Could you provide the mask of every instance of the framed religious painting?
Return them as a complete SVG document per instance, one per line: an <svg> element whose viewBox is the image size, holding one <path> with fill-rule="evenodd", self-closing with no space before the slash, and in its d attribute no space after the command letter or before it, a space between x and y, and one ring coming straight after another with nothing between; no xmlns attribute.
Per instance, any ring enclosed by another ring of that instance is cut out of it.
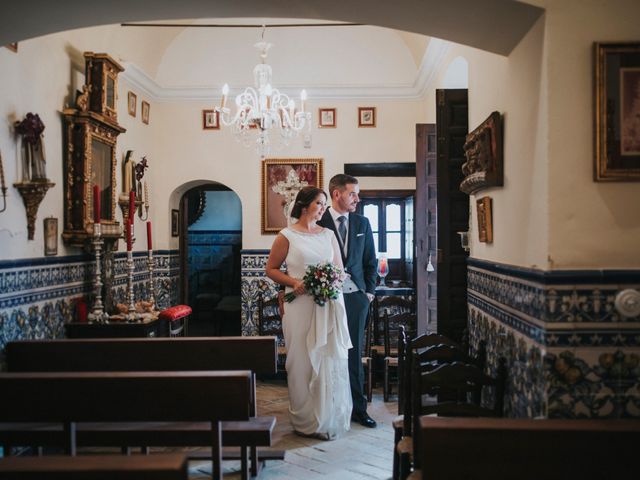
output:
<svg viewBox="0 0 640 480"><path fill-rule="evenodd" d="M142 101L141 104L141 118L143 123L148 125L149 123L150 109L150 105L147 101Z"/></svg>
<svg viewBox="0 0 640 480"><path fill-rule="evenodd" d="M358 107L358 127L362 128L363 127L376 127L376 107Z"/></svg>
<svg viewBox="0 0 640 480"><path fill-rule="evenodd" d="M44 228L44 252L45 256L57 255L58 251L58 218L48 217L43 220Z"/></svg>
<svg viewBox="0 0 640 480"><path fill-rule="evenodd" d="M336 128L336 108L319 108L318 128Z"/></svg>
<svg viewBox="0 0 640 480"><path fill-rule="evenodd" d="M137 98L136 94L130 91L128 93L128 112L130 116L136 117L137 103Z"/></svg>
<svg viewBox="0 0 640 480"><path fill-rule="evenodd" d="M208 130L220 130L219 113L212 109L207 109L202 111L202 121L203 129Z"/></svg>
<svg viewBox="0 0 640 480"><path fill-rule="evenodd" d="M635 43L596 43L594 47L595 59L595 109L594 113L595 141L594 181L640 181L640 42Z"/></svg>
<svg viewBox="0 0 640 480"><path fill-rule="evenodd" d="M290 208L299 190L308 185L322 188L323 183L323 160L319 158L312 159L263 159L261 181L262 185L261 206L261 225L263 234L277 234L282 228L286 227Z"/></svg>
<svg viewBox="0 0 640 480"><path fill-rule="evenodd" d="M492 213L492 201L491 197L486 196L476 200L477 208L477 214L478 232L479 242L488 243L493 243Z"/></svg>

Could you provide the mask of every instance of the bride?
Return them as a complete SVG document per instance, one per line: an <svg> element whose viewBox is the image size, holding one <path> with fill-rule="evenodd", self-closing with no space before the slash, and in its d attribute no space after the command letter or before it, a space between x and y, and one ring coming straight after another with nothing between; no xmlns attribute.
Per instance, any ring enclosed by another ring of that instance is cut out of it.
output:
<svg viewBox="0 0 640 480"><path fill-rule="evenodd" d="M297 222L282 230L275 239L267 262L266 273L269 278L286 287L286 293L293 292L297 297L291 302L286 304L282 321L287 353L286 365L290 406L289 410L291 422L296 433L326 439L333 439L349 429L352 404L349 382L348 363L348 349L352 347L349 336L342 293L337 300L331 300L323 306L316 305L312 296L306 293L302 279L307 266L329 261L343 269L339 246L332 231L317 225L327 207L327 197L324 191L315 187L304 187L297 195L290 214ZM287 274L279 269L286 260Z"/></svg>

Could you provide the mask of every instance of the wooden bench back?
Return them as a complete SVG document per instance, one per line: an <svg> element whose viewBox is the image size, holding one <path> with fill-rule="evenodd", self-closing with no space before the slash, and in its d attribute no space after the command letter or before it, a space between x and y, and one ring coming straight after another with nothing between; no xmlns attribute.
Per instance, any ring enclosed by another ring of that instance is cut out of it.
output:
<svg viewBox="0 0 640 480"><path fill-rule="evenodd" d="M248 420L250 413L251 385L251 371L218 371L214 372L114 372L8 373L0 375L0 422L109 422L150 421L215 421Z"/></svg>
<svg viewBox="0 0 640 480"><path fill-rule="evenodd" d="M188 480L188 467L186 454L156 454L149 456L138 455L134 456L112 455L86 455L74 457L49 455L41 457L9 457L0 459L0 480L35 480L39 479L56 480L139 480L145 478L152 478L156 480Z"/></svg>
<svg viewBox="0 0 640 480"><path fill-rule="evenodd" d="M637 448L640 438L640 420L616 420L586 419L574 420L552 419L456 418L422 417L420 421L421 445L420 449L422 478L432 480L459 480L473 478L490 478L494 480L552 480L633 478L637 476Z"/></svg>
<svg viewBox="0 0 640 480"><path fill-rule="evenodd" d="M7 371L14 372L99 371L185 371L208 370L250 370L258 374L275 374L277 361L276 337L194 337L192 338L157 338L97 339L33 340L11 342L6 346Z"/></svg>

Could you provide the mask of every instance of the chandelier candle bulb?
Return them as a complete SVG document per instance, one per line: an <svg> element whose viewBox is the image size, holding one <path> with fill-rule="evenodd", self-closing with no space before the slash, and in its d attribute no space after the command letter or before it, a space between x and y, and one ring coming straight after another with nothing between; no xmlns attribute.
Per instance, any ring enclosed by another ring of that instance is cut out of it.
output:
<svg viewBox="0 0 640 480"><path fill-rule="evenodd" d="M304 114L305 108L305 103L307 99L307 93L305 89L304 88L301 92L301 112L303 112Z"/></svg>
<svg viewBox="0 0 640 480"><path fill-rule="evenodd" d="M292 123L294 115L295 111L295 101L291 99L290 98L288 105L289 109L290 120Z"/></svg>
<svg viewBox="0 0 640 480"><path fill-rule="evenodd" d="M100 224L101 218L100 192L100 187L96 184L94 184L93 189L93 206L94 220L94 224Z"/></svg>
<svg viewBox="0 0 640 480"><path fill-rule="evenodd" d="M221 104L221 109L225 108L226 100L227 100L227 96L229 92L229 85L225 83L222 89L222 95L223 93Z"/></svg>
<svg viewBox="0 0 640 480"><path fill-rule="evenodd" d="M152 226L151 221L147 221L147 242L148 250L151 251L152 249Z"/></svg>

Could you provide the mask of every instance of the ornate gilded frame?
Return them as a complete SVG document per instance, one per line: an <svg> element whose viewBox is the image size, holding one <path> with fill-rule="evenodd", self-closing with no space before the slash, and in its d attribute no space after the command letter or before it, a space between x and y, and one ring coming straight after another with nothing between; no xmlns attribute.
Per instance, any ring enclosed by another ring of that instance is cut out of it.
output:
<svg viewBox="0 0 640 480"><path fill-rule="evenodd" d="M485 243L493 243L492 213L492 198L487 196L481 198L476 201L477 207L477 217L479 241Z"/></svg>
<svg viewBox="0 0 640 480"><path fill-rule="evenodd" d="M287 221L284 210L288 204L295 196L304 183L323 189L323 159L319 158L303 159L290 159L274 158L262 160L261 185L261 224L262 234L276 234L283 228L287 226ZM280 183L280 190L286 190L287 194L275 193L274 188Z"/></svg>
<svg viewBox="0 0 640 480"><path fill-rule="evenodd" d="M595 104L594 109L594 181L640 181L640 43L594 43Z"/></svg>

